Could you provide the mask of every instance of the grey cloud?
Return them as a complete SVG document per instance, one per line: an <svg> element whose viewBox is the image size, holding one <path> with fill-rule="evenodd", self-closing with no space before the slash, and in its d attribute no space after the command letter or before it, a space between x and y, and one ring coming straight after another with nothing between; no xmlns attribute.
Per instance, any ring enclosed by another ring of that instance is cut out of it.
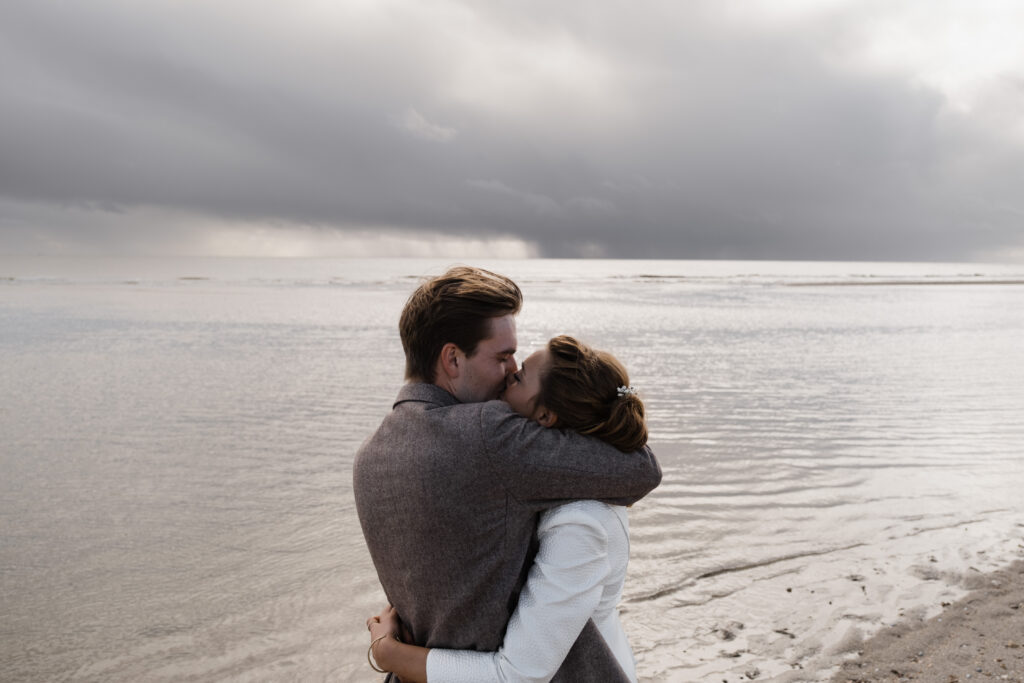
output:
<svg viewBox="0 0 1024 683"><path fill-rule="evenodd" d="M391 117L392 123L415 137L428 142L448 142L454 139L459 132L455 129L430 122L414 108L409 108L400 116Z"/></svg>
<svg viewBox="0 0 1024 683"><path fill-rule="evenodd" d="M606 90L568 87L522 107L488 108L452 94L469 56L431 38L430 27L396 12L391 23L357 27L317 23L267 4L253 16L251 6L93 3L64 5L8 2L0 22L0 131L0 193L11 205L80 206L127 211L152 207L229 219L302 224L332 228L378 226L469 235L519 235L554 256L601 252L611 256L705 258L962 259L1022 243L1021 206L1015 181L1024 169L1024 149L992 123L1010 120L1023 90L1012 78L992 90L988 115L956 113L941 97L896 75L858 73L823 58L832 43L846 39L843 13L800 26L763 28L729 21L707 4L671 4L642 13L585 3L465 5L464 13L528 51L540 41L563 41L598 64ZM100 244L112 238L94 222L61 229L87 231Z"/></svg>

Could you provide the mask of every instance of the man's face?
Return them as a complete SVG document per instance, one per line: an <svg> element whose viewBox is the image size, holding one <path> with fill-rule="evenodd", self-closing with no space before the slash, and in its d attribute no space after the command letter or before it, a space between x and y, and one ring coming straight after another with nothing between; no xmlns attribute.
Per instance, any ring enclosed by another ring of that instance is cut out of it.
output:
<svg viewBox="0 0 1024 683"><path fill-rule="evenodd" d="M496 399L505 386L506 376L516 368L514 357L517 345L515 321L512 315L490 319L491 334L478 344L474 354L470 358L459 352L460 374L456 381L453 394L463 403L479 402Z"/></svg>

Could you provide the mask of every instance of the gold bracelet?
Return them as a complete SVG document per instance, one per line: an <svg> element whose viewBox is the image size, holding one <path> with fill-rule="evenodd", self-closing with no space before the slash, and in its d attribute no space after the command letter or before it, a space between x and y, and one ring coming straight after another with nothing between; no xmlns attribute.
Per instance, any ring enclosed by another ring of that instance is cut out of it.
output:
<svg viewBox="0 0 1024 683"><path fill-rule="evenodd" d="M373 640L372 641L368 649L367 656L368 663L374 671L384 674L389 672L377 667L372 657L373 653L373 646L378 642L386 638L390 634L385 634Z"/></svg>

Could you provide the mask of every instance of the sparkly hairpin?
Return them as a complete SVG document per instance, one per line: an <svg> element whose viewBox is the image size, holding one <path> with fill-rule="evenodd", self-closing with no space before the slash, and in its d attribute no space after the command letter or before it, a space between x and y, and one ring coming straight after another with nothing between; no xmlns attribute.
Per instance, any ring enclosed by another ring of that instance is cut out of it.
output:
<svg viewBox="0 0 1024 683"><path fill-rule="evenodd" d="M637 394L637 390L631 386L624 385L617 388L618 397L622 397Z"/></svg>

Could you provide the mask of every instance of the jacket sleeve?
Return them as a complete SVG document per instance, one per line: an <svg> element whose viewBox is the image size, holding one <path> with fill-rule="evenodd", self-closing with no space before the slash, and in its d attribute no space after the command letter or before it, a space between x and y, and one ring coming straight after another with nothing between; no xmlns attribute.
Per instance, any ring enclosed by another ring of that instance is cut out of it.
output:
<svg viewBox="0 0 1024 683"><path fill-rule="evenodd" d="M539 683L551 680L600 601L603 583L609 574L607 534L598 521L576 504L554 509L543 516L538 527L540 546L515 610L509 622L502 646L497 652L483 652L437 649L430 649L427 662L427 680L431 683L465 683L497 681L503 683Z"/></svg>
<svg viewBox="0 0 1024 683"><path fill-rule="evenodd" d="M572 431L544 427L515 413L502 401L493 401L482 405L480 413L480 430L490 467L496 468L508 491L520 501L533 502L595 499L614 504L629 505L643 497L660 483L662 474L659 464L650 448L646 446L632 453L625 453L595 438L584 436Z"/></svg>

